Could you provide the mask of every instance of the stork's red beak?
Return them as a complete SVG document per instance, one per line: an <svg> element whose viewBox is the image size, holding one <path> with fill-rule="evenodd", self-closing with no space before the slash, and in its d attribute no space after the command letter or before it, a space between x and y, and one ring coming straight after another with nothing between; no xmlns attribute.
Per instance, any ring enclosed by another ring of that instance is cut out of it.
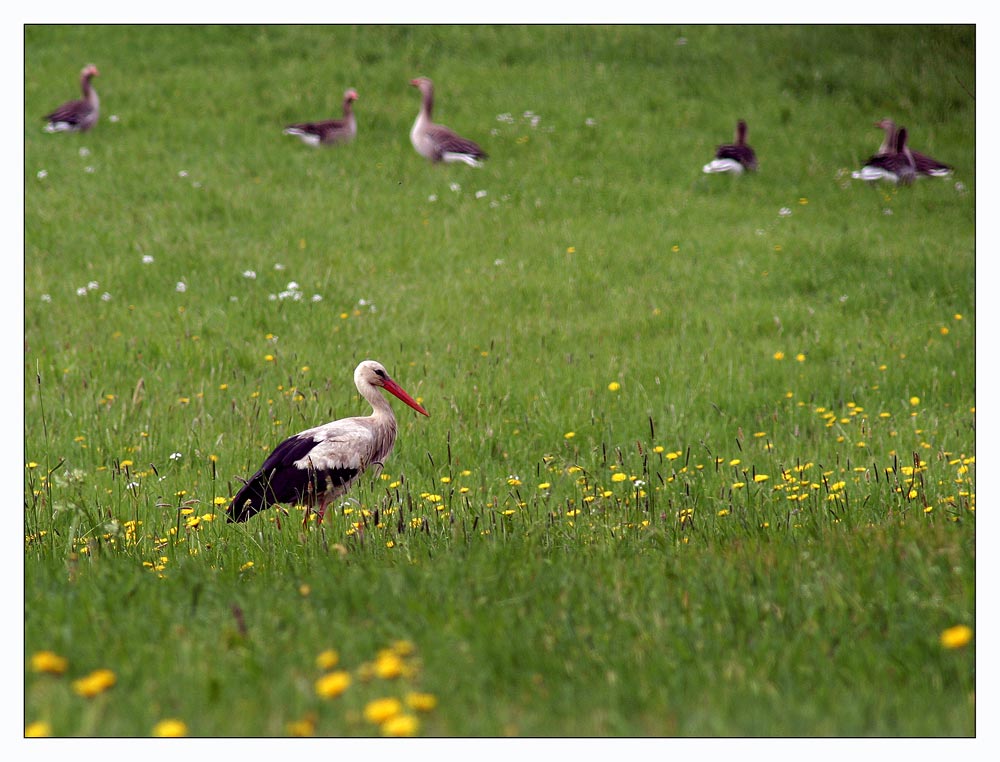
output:
<svg viewBox="0 0 1000 762"><path fill-rule="evenodd" d="M429 417L429 413L392 379L386 378L383 383L383 387L388 391L413 409L422 414Z"/></svg>

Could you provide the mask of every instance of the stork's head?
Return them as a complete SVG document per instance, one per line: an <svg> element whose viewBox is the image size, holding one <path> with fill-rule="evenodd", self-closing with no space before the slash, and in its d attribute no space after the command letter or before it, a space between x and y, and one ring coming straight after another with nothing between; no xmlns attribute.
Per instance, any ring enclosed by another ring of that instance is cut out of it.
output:
<svg viewBox="0 0 1000 762"><path fill-rule="evenodd" d="M424 415L429 416L427 411L391 378L382 364L373 360L365 360L358 365L355 372L355 382L360 391L366 386L385 389L416 411Z"/></svg>

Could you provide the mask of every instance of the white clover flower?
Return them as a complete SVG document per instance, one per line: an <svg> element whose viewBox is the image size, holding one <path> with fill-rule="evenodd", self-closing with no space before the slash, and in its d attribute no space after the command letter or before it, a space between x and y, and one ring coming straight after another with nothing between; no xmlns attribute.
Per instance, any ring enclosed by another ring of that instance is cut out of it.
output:
<svg viewBox="0 0 1000 762"><path fill-rule="evenodd" d="M95 290L99 287L99 283L96 281L90 281L87 285L88 290Z"/></svg>
<svg viewBox="0 0 1000 762"><path fill-rule="evenodd" d="M51 296L46 293L41 295L41 301L48 303L52 301Z"/></svg>
<svg viewBox="0 0 1000 762"><path fill-rule="evenodd" d="M242 277L249 279L256 279L256 275L255 271L251 270L247 270L242 273Z"/></svg>
<svg viewBox="0 0 1000 762"><path fill-rule="evenodd" d="M188 176L188 174L187 170L181 170L177 173L179 177L184 178Z"/></svg>
<svg viewBox="0 0 1000 762"><path fill-rule="evenodd" d="M592 118L593 117L589 117L585 119L585 125L589 127L593 127L597 125L596 119Z"/></svg>
<svg viewBox="0 0 1000 762"><path fill-rule="evenodd" d="M78 152L80 157L84 157L89 156L91 152L90 152L89 148L85 147L80 147Z"/></svg>
<svg viewBox="0 0 1000 762"><path fill-rule="evenodd" d="M428 198L429 203L430 202L435 202L438 198L436 194L431 194Z"/></svg>
<svg viewBox="0 0 1000 762"><path fill-rule="evenodd" d="M299 289L299 285L297 282L293 281L287 284L286 289L290 291L294 291Z"/></svg>
<svg viewBox="0 0 1000 762"><path fill-rule="evenodd" d="M311 297L311 301L315 303L323 300L323 297L319 294L315 294Z"/></svg>
<svg viewBox="0 0 1000 762"><path fill-rule="evenodd" d="M504 264L504 260L499 258L494 260L494 265L496 266L500 266Z"/></svg>
<svg viewBox="0 0 1000 762"><path fill-rule="evenodd" d="M890 208L885 208L883 211L883 215L887 216L891 216L893 214L893 210Z"/></svg>
<svg viewBox="0 0 1000 762"><path fill-rule="evenodd" d="M459 183L452 182L449 186L450 190L451 190L456 193L461 191L461 187Z"/></svg>
<svg viewBox="0 0 1000 762"><path fill-rule="evenodd" d="M278 271L282 271L286 269L284 264L279 263L275 263L273 267L274 270Z"/></svg>
<svg viewBox="0 0 1000 762"><path fill-rule="evenodd" d="M154 262L155 261L153 256L151 255L143 255L142 259L142 263L145 264L150 264Z"/></svg>
<svg viewBox="0 0 1000 762"><path fill-rule="evenodd" d="M86 296L89 290L85 287L80 287L76 289L76 294L79 296Z"/></svg>
<svg viewBox="0 0 1000 762"><path fill-rule="evenodd" d="M170 453L169 459L173 461L180 459L182 457L182 453L180 452L175 452L171 454Z"/></svg>
<svg viewBox="0 0 1000 762"><path fill-rule="evenodd" d="M480 190L475 192L475 198L478 199L483 198L487 196L487 191L485 190Z"/></svg>
<svg viewBox="0 0 1000 762"><path fill-rule="evenodd" d="M117 123L119 121L119 117L117 114L113 114L109 116L108 120L113 123Z"/></svg>
<svg viewBox="0 0 1000 762"><path fill-rule="evenodd" d="M498 122L507 123L511 124L514 123L514 117L508 112L506 112L501 114L497 115L496 119Z"/></svg>
<svg viewBox="0 0 1000 762"><path fill-rule="evenodd" d="M105 292L100 296L101 300L107 302L111 300L112 298L111 294L109 292Z"/></svg>
<svg viewBox="0 0 1000 762"><path fill-rule="evenodd" d="M783 217L787 217L792 214L792 210L788 207L782 207L779 211L779 216Z"/></svg>
<svg viewBox="0 0 1000 762"><path fill-rule="evenodd" d="M45 179L48 175L48 171L44 169L40 169L36 174L37 179Z"/></svg>
<svg viewBox="0 0 1000 762"><path fill-rule="evenodd" d="M175 288L177 292L182 293L186 292L187 286L182 280L176 284Z"/></svg>
<svg viewBox="0 0 1000 762"><path fill-rule="evenodd" d="M95 169L93 166L86 166L83 170L87 173L94 173Z"/></svg>

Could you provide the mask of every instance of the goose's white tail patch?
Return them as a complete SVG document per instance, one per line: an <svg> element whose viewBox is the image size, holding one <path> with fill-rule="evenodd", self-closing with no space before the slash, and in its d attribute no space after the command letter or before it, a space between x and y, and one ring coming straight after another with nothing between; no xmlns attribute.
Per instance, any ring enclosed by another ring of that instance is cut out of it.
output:
<svg viewBox="0 0 1000 762"><path fill-rule="evenodd" d="M867 181L885 180L894 183L898 183L898 176L894 173L878 167L865 166L861 169L852 173L852 178Z"/></svg>
<svg viewBox="0 0 1000 762"><path fill-rule="evenodd" d="M305 144L312 146L320 146L320 140L319 136L314 134L305 132L295 128L286 128L283 132L288 135L292 135L300 138Z"/></svg>
<svg viewBox="0 0 1000 762"><path fill-rule="evenodd" d="M703 173L729 173L740 174L744 172L744 168L742 164L732 159L716 159L703 166Z"/></svg>
<svg viewBox="0 0 1000 762"><path fill-rule="evenodd" d="M442 155L442 161L451 163L456 162L463 162L473 167L482 167L484 164L472 156L467 154L451 152L444 152Z"/></svg>

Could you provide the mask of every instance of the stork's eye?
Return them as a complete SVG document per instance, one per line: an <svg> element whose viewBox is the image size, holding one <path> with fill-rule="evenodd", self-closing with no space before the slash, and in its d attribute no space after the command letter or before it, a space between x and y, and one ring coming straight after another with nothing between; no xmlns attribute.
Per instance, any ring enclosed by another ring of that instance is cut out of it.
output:
<svg viewBox="0 0 1000 762"><path fill-rule="evenodd" d="M377 369L374 371L376 375L383 379L387 377L387 375L385 371L381 369Z"/></svg>

